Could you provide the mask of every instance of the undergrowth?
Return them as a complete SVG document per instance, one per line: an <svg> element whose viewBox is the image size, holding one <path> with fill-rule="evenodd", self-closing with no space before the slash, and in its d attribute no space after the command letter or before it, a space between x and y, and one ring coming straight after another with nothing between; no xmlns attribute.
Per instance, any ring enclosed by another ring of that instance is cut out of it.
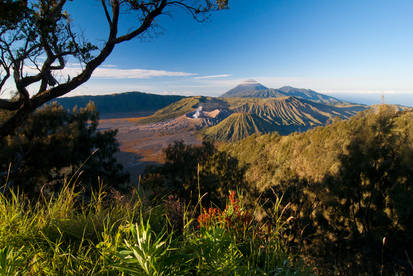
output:
<svg viewBox="0 0 413 276"><path fill-rule="evenodd" d="M73 185L66 184L59 194L46 199L44 196L35 202L29 200L17 191L9 191L7 195L0 194L0 275L306 275L310 273L283 247L282 234L284 222L279 220L275 225L256 221L253 212L244 207L242 197L234 192L230 193L225 210L214 208L204 209L184 204L172 196L157 202L147 202L135 191L126 196L99 190L87 198L76 192ZM279 219L282 215L275 204L274 213Z"/></svg>

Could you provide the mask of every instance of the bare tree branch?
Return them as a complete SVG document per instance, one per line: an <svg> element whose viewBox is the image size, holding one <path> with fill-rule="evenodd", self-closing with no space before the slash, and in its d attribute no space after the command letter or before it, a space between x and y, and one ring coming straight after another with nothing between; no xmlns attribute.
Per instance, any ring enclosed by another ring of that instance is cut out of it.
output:
<svg viewBox="0 0 413 276"><path fill-rule="evenodd" d="M10 111L16 110L21 106L22 102L20 101L12 101L1 99L0 100L0 109L2 109Z"/></svg>
<svg viewBox="0 0 413 276"><path fill-rule="evenodd" d="M159 5L153 11L149 12L142 23L138 28L131 32L127 34L117 38L116 41L117 44L134 38L142 33L150 27L154 19L161 14L163 10L166 6L168 1L166 0L162 0Z"/></svg>
<svg viewBox="0 0 413 276"><path fill-rule="evenodd" d="M18 99L0 99L0 109L14 111L9 119L0 126L0 138L10 134L26 119L29 114L45 103L53 99L66 94L88 81L96 68L101 65L112 52L116 45L130 40L141 35L154 25L155 18L165 13L168 7L176 6L184 8L199 22L202 14L206 15L210 11L226 8L227 0L101 0L104 15L109 25L109 33L102 48L98 50L93 44L81 39L72 31L70 17L66 12L62 12L67 0L35 0L28 4L23 0L11 2L17 8L12 10L16 15L4 19L0 17L0 64L3 76L0 73L0 91L11 77L17 90ZM78 58L83 70L76 76L72 78L68 77L65 82L60 83L52 76L66 67L66 61L71 58ZM137 22L132 31L122 35L117 34L121 7L137 15ZM39 88L35 94L30 96L28 86L39 83ZM27 66L31 62L35 68L35 72ZM46 58L41 62L37 61Z"/></svg>
<svg viewBox="0 0 413 276"><path fill-rule="evenodd" d="M109 14L109 12L106 5L105 0L101 0L102 4L105 14L107 20L109 24L109 26L113 26L111 25L113 24L111 18Z"/></svg>

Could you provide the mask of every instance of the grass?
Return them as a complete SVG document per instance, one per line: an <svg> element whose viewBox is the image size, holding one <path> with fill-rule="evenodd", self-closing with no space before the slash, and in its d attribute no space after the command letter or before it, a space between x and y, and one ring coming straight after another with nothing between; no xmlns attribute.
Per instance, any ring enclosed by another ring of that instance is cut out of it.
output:
<svg viewBox="0 0 413 276"><path fill-rule="evenodd" d="M281 234L283 224L268 226L253 220L253 214L244 207L241 199L233 192L224 211L216 209L214 215L205 209L198 217L195 210L200 210L183 204L175 198L171 197L158 203L145 201L135 191L126 196L99 190L88 198L76 192L74 186L66 184L60 193L48 199L43 197L36 201L30 201L17 191L10 191L7 196L0 194L0 275L294 275L309 274L306 270L293 259L282 246Z"/></svg>

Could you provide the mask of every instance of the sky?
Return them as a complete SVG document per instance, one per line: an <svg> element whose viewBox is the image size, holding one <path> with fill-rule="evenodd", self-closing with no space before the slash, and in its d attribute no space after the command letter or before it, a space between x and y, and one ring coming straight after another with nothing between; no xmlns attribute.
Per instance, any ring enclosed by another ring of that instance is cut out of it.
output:
<svg viewBox="0 0 413 276"><path fill-rule="evenodd" d="M134 91L162 94L197 95L219 96L239 83L247 79L255 79L267 87L276 88L286 85L310 89L347 100L351 100L369 104L378 103L383 93L386 103L413 105L413 0L229 0L230 9L213 13L207 22L199 23L183 10L170 10L170 15L162 15L156 22L158 27L140 38L118 45L102 67L97 70L90 81L69 95L93 95ZM72 15L74 27L99 45L107 35L107 26L99 0L71 1L67 11ZM122 22L123 30L132 25L134 17L122 13L125 18Z"/></svg>

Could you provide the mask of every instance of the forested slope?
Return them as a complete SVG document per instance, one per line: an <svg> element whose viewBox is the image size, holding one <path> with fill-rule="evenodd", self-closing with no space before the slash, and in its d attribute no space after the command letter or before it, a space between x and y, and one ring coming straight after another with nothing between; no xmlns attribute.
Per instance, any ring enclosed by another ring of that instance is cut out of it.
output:
<svg viewBox="0 0 413 276"><path fill-rule="evenodd" d="M290 248L296 248L298 253L313 261L322 275L392 275L396 271L402 271L401 275L412 275L413 269L409 260L413 254L413 205L413 123L413 110L399 111L390 106L382 105L362 112L347 120L341 121L337 119L331 124L324 127L317 127L304 133L296 133L282 137L277 134L255 135L238 142L221 146L221 150L235 158L247 168L246 177L251 189L256 194L251 198L257 198L263 202L270 202L279 197L283 197L284 205L288 210L285 215L291 219L288 237ZM268 214L274 211L270 208L264 211Z"/></svg>
<svg viewBox="0 0 413 276"><path fill-rule="evenodd" d="M278 182L284 177L285 173L291 170L299 176L308 178L316 181L320 180L328 173L336 173L340 165L339 156L348 152L347 147L357 135L362 135L366 136L365 144L369 142L367 136L374 135L372 128L377 119L377 110L381 107L376 108L362 112L347 120L334 119L331 124L324 127L317 127L306 132L302 133L294 133L287 136L281 136L275 133L264 135L254 135L238 142L222 145L222 149L229 152L243 163L250 164L250 167L247 173L248 179L259 187L263 188ZM409 143L413 144L413 125L410 123L413 119L413 111L396 111L392 117L394 124L391 131L403 133L409 139Z"/></svg>

